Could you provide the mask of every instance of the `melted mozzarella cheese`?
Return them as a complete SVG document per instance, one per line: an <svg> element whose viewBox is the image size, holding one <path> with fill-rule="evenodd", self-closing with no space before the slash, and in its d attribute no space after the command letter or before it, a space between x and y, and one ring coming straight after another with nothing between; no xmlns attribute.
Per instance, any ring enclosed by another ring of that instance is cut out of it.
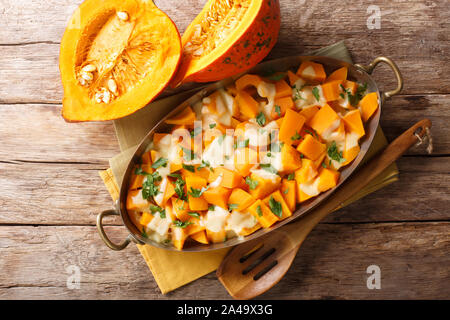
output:
<svg viewBox="0 0 450 320"><path fill-rule="evenodd" d="M214 210L209 210L206 215L205 224L206 229L207 229L213 232L218 232L222 230L223 230L224 226L225 226L226 220L229 214L228 210L226 210L216 205L215 207L214 205Z"/></svg>
<svg viewBox="0 0 450 320"><path fill-rule="evenodd" d="M219 187L222 182L223 178L223 174L222 173L215 179L217 180L215 180L209 184L209 188L215 188Z"/></svg>
<svg viewBox="0 0 450 320"><path fill-rule="evenodd" d="M310 196L315 196L319 194L321 192L318 190L319 178L317 178L313 181L308 183L303 183L299 185L300 189L306 194Z"/></svg>
<svg viewBox="0 0 450 320"><path fill-rule="evenodd" d="M315 78L316 76L316 74L314 68L311 66L309 66L305 68L302 72L302 76L306 78Z"/></svg>
<svg viewBox="0 0 450 320"><path fill-rule="evenodd" d="M339 127L341 123L341 119L339 118L338 118L325 130L323 131L321 135L322 139L328 142L332 141L333 139L332 133Z"/></svg>
<svg viewBox="0 0 450 320"><path fill-rule="evenodd" d="M172 222L172 221L167 213L165 217L166 218L161 218L160 214L156 212L152 219L147 226L147 228L153 231L162 237L165 238L167 237L169 228Z"/></svg>
<svg viewBox="0 0 450 320"><path fill-rule="evenodd" d="M248 213L242 213L237 211L233 211L228 218L225 230L229 231L233 231L235 235L239 235L242 231L244 229L250 229L254 227L257 223L257 221L252 214Z"/></svg>
<svg viewBox="0 0 450 320"><path fill-rule="evenodd" d="M354 132L350 132L346 134L345 145L345 150L349 150L359 145L358 141L359 139L358 134Z"/></svg>
<svg viewBox="0 0 450 320"><path fill-rule="evenodd" d="M224 137L222 136L215 138L205 150L203 153L202 158L204 161L209 162L210 166L214 168L224 165L225 168L232 170L234 169L234 157L233 159L234 151L233 147L234 143L233 136L227 135Z"/></svg>
<svg viewBox="0 0 450 320"><path fill-rule="evenodd" d="M154 200L158 206L161 206L163 201L164 197L168 182L168 178L164 177L161 182L159 186L159 190L158 194L154 196Z"/></svg>
<svg viewBox="0 0 450 320"><path fill-rule="evenodd" d="M270 180L275 183L280 180L280 176L278 175L263 169L251 169L251 172L256 175L266 180Z"/></svg>

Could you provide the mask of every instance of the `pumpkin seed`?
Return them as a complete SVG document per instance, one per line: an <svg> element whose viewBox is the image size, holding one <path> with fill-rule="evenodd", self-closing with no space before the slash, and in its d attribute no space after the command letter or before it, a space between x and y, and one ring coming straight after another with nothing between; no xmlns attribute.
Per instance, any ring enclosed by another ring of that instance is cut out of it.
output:
<svg viewBox="0 0 450 320"><path fill-rule="evenodd" d="M91 64L88 64L84 66L81 70L83 72L89 73L92 72L96 71L96 66Z"/></svg>
<svg viewBox="0 0 450 320"><path fill-rule="evenodd" d="M122 11L118 11L120 12L117 12L117 16L120 20L125 21L127 21L129 17L127 12Z"/></svg>
<svg viewBox="0 0 450 320"><path fill-rule="evenodd" d="M81 75L80 73L81 78L82 78L88 82L91 82L93 79L93 74L89 72L81 72Z"/></svg>
<svg viewBox="0 0 450 320"><path fill-rule="evenodd" d="M112 79L109 79L107 83L108 87L109 90L114 94L118 93L117 92L117 85L114 79L110 78Z"/></svg>

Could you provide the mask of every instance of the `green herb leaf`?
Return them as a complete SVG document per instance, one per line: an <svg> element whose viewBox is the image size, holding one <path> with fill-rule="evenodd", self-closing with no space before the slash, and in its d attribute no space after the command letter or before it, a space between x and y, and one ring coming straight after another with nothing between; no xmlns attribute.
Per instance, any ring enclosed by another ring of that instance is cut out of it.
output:
<svg viewBox="0 0 450 320"><path fill-rule="evenodd" d="M291 141L292 139L293 141L301 139L301 135L297 132L291 137Z"/></svg>
<svg viewBox="0 0 450 320"><path fill-rule="evenodd" d="M229 207L229 209L230 211L235 209L239 207L239 205L237 204L232 203L228 205Z"/></svg>
<svg viewBox="0 0 450 320"><path fill-rule="evenodd" d="M256 211L259 217L260 216L261 217L263 215L262 210L260 205L258 205L256 209Z"/></svg>
<svg viewBox="0 0 450 320"><path fill-rule="evenodd" d="M331 160L332 159L340 163L346 162L342 155L342 152L339 151L337 147L337 145L335 141L333 141L329 147L328 145L327 152L327 153Z"/></svg>
<svg viewBox="0 0 450 320"><path fill-rule="evenodd" d="M235 149L248 147L249 145L249 139L244 140L238 139L238 140L235 144Z"/></svg>
<svg viewBox="0 0 450 320"><path fill-rule="evenodd" d="M251 179L248 175L245 180L246 184L249 185L250 190L255 190L258 185L258 181Z"/></svg>
<svg viewBox="0 0 450 320"><path fill-rule="evenodd" d="M167 175L170 177L180 179L182 178L181 174L177 173L171 173Z"/></svg>
<svg viewBox="0 0 450 320"><path fill-rule="evenodd" d="M158 172L153 172L155 173L149 174L147 175L146 179L143 183L142 192L142 196L144 199L148 199L153 196L156 196L159 192L159 188L155 184L155 182L159 181L162 179Z"/></svg>
<svg viewBox="0 0 450 320"><path fill-rule="evenodd" d="M327 168L326 164L323 162L321 163L323 164L321 164L323 168Z"/></svg>
<svg viewBox="0 0 450 320"><path fill-rule="evenodd" d="M166 158L162 158L162 157L160 158L153 163L151 167L155 169L159 168L160 167L166 167L168 162L168 159Z"/></svg>
<svg viewBox="0 0 450 320"><path fill-rule="evenodd" d="M275 111L280 118L281 116L281 107L279 105L275 105Z"/></svg>
<svg viewBox="0 0 450 320"><path fill-rule="evenodd" d="M184 190L185 183L184 179L183 181L181 177L177 179L175 183L175 187L174 189L176 193L181 200L187 200L187 197Z"/></svg>
<svg viewBox="0 0 450 320"><path fill-rule="evenodd" d="M193 138L195 137L202 132L202 128L200 127L195 127L193 131L190 132L191 137Z"/></svg>
<svg viewBox="0 0 450 320"><path fill-rule="evenodd" d="M287 188L284 192L283 190L283 194L285 194L285 195L289 193L289 188Z"/></svg>
<svg viewBox="0 0 450 320"><path fill-rule="evenodd" d="M294 173L290 173L287 178L288 181L291 181L295 179L295 174Z"/></svg>
<svg viewBox="0 0 450 320"><path fill-rule="evenodd" d="M265 78L273 81L278 81L282 79L286 76L286 73L275 73L273 74L265 77Z"/></svg>
<svg viewBox="0 0 450 320"><path fill-rule="evenodd" d="M202 163L197 167L197 171L199 171L204 168L209 167L210 167L210 163L207 161L202 160Z"/></svg>
<svg viewBox="0 0 450 320"><path fill-rule="evenodd" d="M199 198L207 189L208 191L209 186L207 187L203 187L200 189L195 188L191 187L191 191L188 191L188 194L195 198Z"/></svg>
<svg viewBox="0 0 450 320"><path fill-rule="evenodd" d="M209 128L212 129L215 127L216 127L216 123L212 123L214 124L209 124Z"/></svg>
<svg viewBox="0 0 450 320"><path fill-rule="evenodd" d="M188 212L188 216L189 215L196 218L200 218L200 214L196 212Z"/></svg>
<svg viewBox="0 0 450 320"><path fill-rule="evenodd" d="M266 122L266 118L264 114L261 111L256 117L256 121L260 126L264 126Z"/></svg>
<svg viewBox="0 0 450 320"><path fill-rule="evenodd" d="M148 238L148 236L146 232L146 227L143 227L141 235L145 238Z"/></svg>
<svg viewBox="0 0 450 320"><path fill-rule="evenodd" d="M281 203L277 201L271 195L269 202L269 206L272 212L276 215L281 218L282 216L282 208Z"/></svg>
<svg viewBox="0 0 450 320"><path fill-rule="evenodd" d="M185 148L181 146L181 148L183 152L183 157L185 161L190 161L194 159L195 155L193 150Z"/></svg>
<svg viewBox="0 0 450 320"><path fill-rule="evenodd" d="M208 207L208 211L214 211L215 209L215 205L211 205Z"/></svg>
<svg viewBox="0 0 450 320"><path fill-rule="evenodd" d="M182 168L189 171L193 173L195 173L195 166L193 165L187 165L183 163L182 166Z"/></svg>
<svg viewBox="0 0 450 320"><path fill-rule="evenodd" d="M159 212L161 219L165 219L166 218L166 214L165 209L162 208L156 205L150 205L150 209L152 214L154 215L155 213Z"/></svg>
<svg viewBox="0 0 450 320"><path fill-rule="evenodd" d="M312 90L312 94L313 94L317 101L318 103L320 100L320 96L318 87L314 87Z"/></svg>
<svg viewBox="0 0 450 320"><path fill-rule="evenodd" d="M278 172L270 163L268 164L260 164L260 167L264 170L274 174L278 174Z"/></svg>
<svg viewBox="0 0 450 320"><path fill-rule="evenodd" d="M192 222L188 221L183 222L179 220L175 220L177 221L174 221L174 226L176 227L183 228L183 229L192 224L193 224Z"/></svg>

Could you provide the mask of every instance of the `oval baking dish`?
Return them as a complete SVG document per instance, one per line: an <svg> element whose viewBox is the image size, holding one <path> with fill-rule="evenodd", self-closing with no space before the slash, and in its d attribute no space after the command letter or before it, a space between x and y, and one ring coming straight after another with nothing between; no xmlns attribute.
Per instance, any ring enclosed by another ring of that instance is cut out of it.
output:
<svg viewBox="0 0 450 320"><path fill-rule="evenodd" d="M341 67L348 67L348 79L360 83L367 83L367 93L375 92L378 98L379 107L365 125L365 135L360 141L360 151L352 163L341 170L339 181L335 188L324 192L305 202L293 212L292 216L280 221L268 228L262 228L247 236L231 238L223 242L213 243L207 245L193 242L185 246L181 251L203 251L219 249L239 244L259 237L292 221L305 214L323 201L351 175L361 162L372 142L380 121L381 108L385 100L400 92L403 82L399 69L393 61L385 57L378 57L366 66L355 64L351 64L331 58L316 56L299 56L280 59L263 63L247 72L253 74L261 74L268 70L275 71L285 71L298 67L303 61L310 61L322 64L327 74ZM107 210L99 214L97 218L97 226L101 237L107 246L114 250L123 250L131 241L140 244L147 244L170 250L176 250L173 246L151 240L143 236L141 232L130 219L126 207L127 195L129 188L130 178L134 171L135 165L139 163L141 156L146 152L155 132L167 132L170 126L164 121L175 115L188 106L192 105L211 94L218 89L226 87L243 75L241 75L218 82L204 88L171 111L152 129L140 143L127 167L120 190L120 194L114 210ZM129 232L128 237L120 244L113 243L107 236L103 228L102 220L105 216L120 215L125 226ZM396 89L386 92L381 92L371 75L374 68L381 62L388 64L394 72L398 83Z"/></svg>

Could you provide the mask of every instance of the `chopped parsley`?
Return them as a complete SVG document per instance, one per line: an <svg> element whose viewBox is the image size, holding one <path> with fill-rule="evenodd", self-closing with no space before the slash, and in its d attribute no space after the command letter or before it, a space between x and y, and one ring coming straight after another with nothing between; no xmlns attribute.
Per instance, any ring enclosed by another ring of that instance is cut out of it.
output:
<svg viewBox="0 0 450 320"><path fill-rule="evenodd" d="M279 105L275 105L275 111L280 118L281 116L281 107Z"/></svg>
<svg viewBox="0 0 450 320"><path fill-rule="evenodd" d="M287 178L288 181L294 180L295 176L295 174L294 173L290 173Z"/></svg>
<svg viewBox="0 0 450 320"><path fill-rule="evenodd" d="M318 87L314 87L312 90L312 94L313 94L317 101L318 103L320 100L320 96Z"/></svg>
<svg viewBox="0 0 450 320"><path fill-rule="evenodd" d="M287 195L289 192L289 188L285 188L287 189L284 191L283 190L283 194Z"/></svg>
<svg viewBox="0 0 450 320"><path fill-rule="evenodd" d="M158 172L155 172L151 174L148 174L146 179L143 183L142 191L142 195L143 199L148 199L153 196L155 196L159 193L159 189L155 184L155 182L159 181L162 179Z"/></svg>
<svg viewBox="0 0 450 320"><path fill-rule="evenodd" d="M266 122L266 118L264 114L261 111L256 117L256 121L260 126L264 126Z"/></svg>
<svg viewBox="0 0 450 320"><path fill-rule="evenodd" d="M154 169L156 169L160 167L166 167L168 162L168 159L166 158L162 158L162 157L160 158L153 163L151 167Z"/></svg>
<svg viewBox="0 0 450 320"><path fill-rule="evenodd" d="M193 138L195 137L202 132L202 128L200 127L195 127L193 131L190 132L191 137Z"/></svg>
<svg viewBox="0 0 450 320"><path fill-rule="evenodd" d="M144 227L143 227L141 235L143 236L141 237L148 238L148 236L146 232L146 228Z"/></svg>
<svg viewBox="0 0 450 320"><path fill-rule="evenodd" d="M249 139L245 139L245 140L238 139L238 140L235 144L235 149L248 147L249 145Z"/></svg>
<svg viewBox="0 0 450 320"><path fill-rule="evenodd" d="M212 123L214 124L209 124L209 128L212 129L216 127L216 123Z"/></svg>
<svg viewBox="0 0 450 320"><path fill-rule="evenodd" d="M150 174L144 171L143 170L143 169L139 167L135 169L134 174L137 175L147 175Z"/></svg>
<svg viewBox="0 0 450 320"><path fill-rule="evenodd" d="M190 161L194 159L195 155L193 150L186 148L185 148L181 146L181 148L183 152L183 157L185 161Z"/></svg>
<svg viewBox="0 0 450 320"><path fill-rule="evenodd" d="M215 209L215 205L211 205L208 207L208 211L214 211Z"/></svg>
<svg viewBox="0 0 450 320"><path fill-rule="evenodd" d="M269 206L272 212L276 215L281 218L282 216L282 208L281 203L277 201L271 195L269 202Z"/></svg>
<svg viewBox="0 0 450 320"><path fill-rule="evenodd" d="M264 77L267 78L269 80L276 81L280 81L278 80L284 79L284 78L286 75L286 73L275 73L271 75Z"/></svg>
<svg viewBox="0 0 450 320"><path fill-rule="evenodd" d="M204 168L209 167L210 167L210 163L207 161L202 160L202 163L197 167L197 171L199 171Z"/></svg>
<svg viewBox="0 0 450 320"><path fill-rule="evenodd" d="M301 139L302 137L297 131L291 138L291 140L295 141Z"/></svg>
<svg viewBox="0 0 450 320"><path fill-rule="evenodd" d="M264 170L274 174L278 174L278 172L270 163L268 164L260 164L260 167Z"/></svg>
<svg viewBox="0 0 450 320"><path fill-rule="evenodd" d="M341 153L338 149L335 141L333 141L329 147L328 145L327 152L329 158L338 162L341 163L345 162L345 160L342 155L342 151Z"/></svg>
<svg viewBox="0 0 450 320"><path fill-rule="evenodd" d="M200 214L197 212L188 212L188 216L189 215L196 218L200 218Z"/></svg>
<svg viewBox="0 0 450 320"><path fill-rule="evenodd" d="M184 190L185 182L180 176L175 182L175 189L174 187L175 192L181 200L187 200L187 197Z"/></svg>
<svg viewBox="0 0 450 320"><path fill-rule="evenodd" d="M183 229L192 224L193 224L192 222L188 221L183 222L179 220L175 220L177 221L174 221L174 226L176 227L183 228Z"/></svg>
<svg viewBox="0 0 450 320"><path fill-rule="evenodd" d="M177 173L171 173L167 175L170 177L180 179L182 178L181 174Z"/></svg>
<svg viewBox="0 0 450 320"><path fill-rule="evenodd" d="M261 217L263 215L262 210L260 205L258 205L256 209L256 211L259 217Z"/></svg>
<svg viewBox="0 0 450 320"><path fill-rule="evenodd" d="M193 173L195 173L195 167L194 165L190 165L182 164L182 168L189 171Z"/></svg>
<svg viewBox="0 0 450 320"><path fill-rule="evenodd" d="M150 205L150 209L152 214L154 215L155 213L159 212L160 216L161 219L165 219L166 217L166 213L165 209L162 208L158 206L154 205Z"/></svg>
<svg viewBox="0 0 450 320"><path fill-rule="evenodd" d="M191 191L188 191L188 194L193 197L195 198L199 198L207 189L208 191L209 186L207 187L203 187L200 189L195 188L191 187Z"/></svg>
<svg viewBox="0 0 450 320"><path fill-rule="evenodd" d="M245 180L245 183L249 186L250 190L255 190L258 185L258 181L251 179L248 175Z"/></svg>
<svg viewBox="0 0 450 320"><path fill-rule="evenodd" d="M232 203L230 204L229 205L229 209L230 211L235 209L239 207L239 205L237 204Z"/></svg>

